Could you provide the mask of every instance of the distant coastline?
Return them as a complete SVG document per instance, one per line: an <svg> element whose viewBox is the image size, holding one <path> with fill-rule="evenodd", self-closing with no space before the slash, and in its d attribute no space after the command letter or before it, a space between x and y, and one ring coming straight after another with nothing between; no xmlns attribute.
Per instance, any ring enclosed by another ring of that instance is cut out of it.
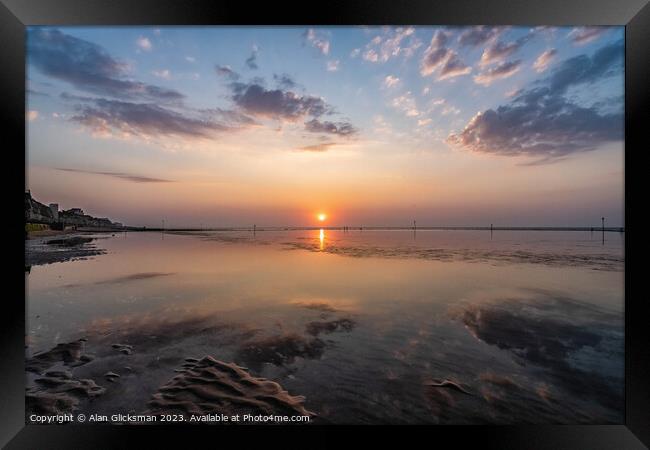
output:
<svg viewBox="0 0 650 450"><path fill-rule="evenodd" d="M25 192L24 202L25 228L26 235L31 232L60 231L84 229L91 229L95 231L104 230L109 231L127 229L122 223L114 222L107 218L98 218L87 214L80 208L73 208L66 210L59 210L59 205L55 203L46 205L34 199L29 190Z"/></svg>
<svg viewBox="0 0 650 450"><path fill-rule="evenodd" d="M573 231L612 232L625 233L625 227L555 227L533 226L408 226L260 226L204 227L197 228L191 227L165 227L127 226L117 222L113 222L107 218L97 218L86 214L79 208L72 208L68 210L58 211L58 204L45 205L32 198L30 191L25 191L25 216L26 232L46 231L50 230L109 231L121 230L128 231L178 232L249 231L253 232L274 231L309 231L314 230L343 231L400 231L423 231L427 230L450 231L456 230L461 231Z"/></svg>

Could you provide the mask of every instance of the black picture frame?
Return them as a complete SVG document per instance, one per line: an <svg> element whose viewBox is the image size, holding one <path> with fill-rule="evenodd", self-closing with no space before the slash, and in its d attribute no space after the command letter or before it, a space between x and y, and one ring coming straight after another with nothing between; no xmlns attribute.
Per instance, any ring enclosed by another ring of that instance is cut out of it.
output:
<svg viewBox="0 0 650 450"><path fill-rule="evenodd" d="M650 446L650 355L645 298L637 285L634 291L631 284L632 272L640 271L633 261L641 250L635 246L635 219L632 214L633 168L647 145L644 141L650 84L650 4L645 0L494 0L489 2L474 0L360 0L289 3L261 2L257 4L231 0L0 0L0 108L4 134L5 153L13 153L12 164L24 163L25 136L25 27L32 25L397 25L622 25L626 26L625 101L625 226L626 230L625 249L625 391L626 405L624 425L540 426L353 427L367 438L404 446L406 437L414 437L424 444L437 445L445 438L444 448L471 445L483 448L572 449L635 449ZM129 447L135 437L181 445L198 437L221 440L225 434L234 435L242 444L257 438L295 443L310 448L324 444L339 445L344 438L340 427L301 426L287 430L282 427L231 427L179 426L24 425L24 348L25 326L25 285L20 279L22 268L13 263L23 254L24 225L19 210L25 186L24 171L7 165L5 177L11 184L6 211L18 220L11 222L11 251L17 253L8 257L12 283L16 285L15 293L3 299L0 356L2 362L0 400L0 445L10 448L104 448Z"/></svg>

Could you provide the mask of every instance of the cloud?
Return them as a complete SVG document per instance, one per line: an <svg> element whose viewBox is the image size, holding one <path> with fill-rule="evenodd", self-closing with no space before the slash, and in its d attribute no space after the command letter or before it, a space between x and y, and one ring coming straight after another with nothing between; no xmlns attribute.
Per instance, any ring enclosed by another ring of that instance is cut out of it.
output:
<svg viewBox="0 0 650 450"><path fill-rule="evenodd" d="M325 142L327 143L322 143L311 145L300 147L296 149L300 151L311 152L324 152L328 151L330 147L331 147L337 144L330 142Z"/></svg>
<svg viewBox="0 0 650 450"><path fill-rule="evenodd" d="M533 68L539 73L544 72L548 67L557 54L557 49L549 49L540 54L533 64Z"/></svg>
<svg viewBox="0 0 650 450"><path fill-rule="evenodd" d="M185 97L177 91L143 83L126 78L127 72L127 65L114 59L99 45L65 34L58 30L44 29L39 28L28 30L28 47L27 56L29 62L46 75L66 82L78 89L83 91L125 100L140 100L166 102L179 102Z"/></svg>
<svg viewBox="0 0 650 450"><path fill-rule="evenodd" d="M363 59L370 62L378 62L379 60L379 56L377 52L373 49L368 49L363 55Z"/></svg>
<svg viewBox="0 0 650 450"><path fill-rule="evenodd" d="M446 31L438 30L434 35L429 46L425 51L420 67L420 72L422 76L429 76L438 70L438 80L442 80L452 78L470 73L472 69L461 61L456 52L447 47L450 35Z"/></svg>
<svg viewBox="0 0 650 450"><path fill-rule="evenodd" d="M257 82L244 83L236 82L230 84L232 91L232 99L237 107L247 114L256 117L261 117L280 120L295 121L306 116L317 117L334 112L333 108L325 102L322 98L308 95L301 95L288 90L278 89L267 89Z"/></svg>
<svg viewBox="0 0 650 450"><path fill-rule="evenodd" d="M161 136L174 137L207 138L211 137L217 132L232 130L232 127L201 117L194 117L187 114L153 104L145 103L133 103L99 98L87 100L84 104L76 105L77 112L70 120L89 128L95 135L108 137L116 135L121 136L136 136L149 138Z"/></svg>
<svg viewBox="0 0 650 450"><path fill-rule="evenodd" d="M39 115L39 112L35 110L29 110L26 115L27 120L29 121L33 121L37 119Z"/></svg>
<svg viewBox="0 0 650 450"><path fill-rule="evenodd" d="M392 102L392 106L397 109L403 112L406 116L411 117L415 117L421 114L420 113L417 107L415 100L412 95L410 91L408 91L400 96L393 99Z"/></svg>
<svg viewBox="0 0 650 450"><path fill-rule="evenodd" d="M35 96L50 97L50 94L36 90L31 89L27 89L26 92L29 96Z"/></svg>
<svg viewBox="0 0 650 450"><path fill-rule="evenodd" d="M340 61L338 60L332 60L327 62L327 71L334 72L334 71L338 71L340 63Z"/></svg>
<svg viewBox="0 0 650 450"><path fill-rule="evenodd" d="M355 58L361 53L361 49L359 48L355 48L350 52L350 56L351 58Z"/></svg>
<svg viewBox="0 0 650 450"><path fill-rule="evenodd" d="M317 33L314 29L310 28L303 33L303 36L306 42L308 42L311 46L315 48L323 55L328 55L330 50L330 42L321 34Z"/></svg>
<svg viewBox="0 0 650 450"><path fill-rule="evenodd" d="M451 50L446 47L449 37L447 33L442 31L436 31L429 46L426 50L421 64L421 74L424 76L429 75L449 57Z"/></svg>
<svg viewBox="0 0 650 450"><path fill-rule="evenodd" d="M196 111L206 120L217 122L226 128L230 128L235 129L243 126L260 125L254 119L238 111L220 108L208 108L206 109L200 109Z"/></svg>
<svg viewBox="0 0 650 450"><path fill-rule="evenodd" d="M151 51L153 47L152 43L151 42L147 37L142 37L141 35L136 41L136 45L141 49L145 51Z"/></svg>
<svg viewBox="0 0 650 450"><path fill-rule="evenodd" d="M481 73L474 77L475 83L488 86L495 81L507 78L518 72L521 66L521 60L515 60L517 61L504 62Z"/></svg>
<svg viewBox="0 0 650 450"><path fill-rule="evenodd" d="M470 73L472 69L467 65L460 60L458 56L453 52L447 59L442 66L439 73L437 80L443 80L456 77L457 76L466 75Z"/></svg>
<svg viewBox="0 0 650 450"><path fill-rule="evenodd" d="M350 122L338 122L336 123L328 121L320 121L316 119L313 119L305 123L305 130L314 133L323 133L332 134L344 137L349 137L356 134L358 131Z"/></svg>
<svg viewBox="0 0 650 450"><path fill-rule="evenodd" d="M623 40L600 49L590 56L580 55L564 61L545 79L532 84L530 88L518 91L508 104L477 113L459 133L451 134L447 140L449 144L475 152L511 156L531 156L541 158L540 162L551 162L569 154L593 150L603 143L623 140L624 127L622 102L611 102L616 106L605 109L599 102L589 106L579 105L565 94L570 88L588 85L614 75L622 76L623 66Z"/></svg>
<svg viewBox="0 0 650 450"><path fill-rule="evenodd" d="M363 54L363 58L367 61L374 62L386 62L392 58L401 56L407 58L413 56L415 52L423 43L415 36L415 27L398 27L393 29L388 29L383 36L377 36L370 41L366 46L366 50ZM353 50L353 57L358 54L357 50Z"/></svg>
<svg viewBox="0 0 650 450"><path fill-rule="evenodd" d="M574 28L571 32L569 32L568 36L572 41L576 45L584 45L594 41L608 31L608 28L600 26L600 27L595 26L593 27L578 27Z"/></svg>
<svg viewBox="0 0 650 450"><path fill-rule="evenodd" d="M566 91L570 86L579 84L590 83L607 76L622 73L623 68L624 48L624 42L621 40L614 43L602 47L594 53L591 57L583 54L571 58L565 61L553 71L550 77L550 87L553 91L562 92Z"/></svg>
<svg viewBox="0 0 650 450"><path fill-rule="evenodd" d="M217 75L228 78L232 80L236 80L239 79L239 74L238 74L234 71L233 71L231 67L227 65L224 66L218 65L215 66L215 71Z"/></svg>
<svg viewBox="0 0 650 450"><path fill-rule="evenodd" d="M274 73L273 78L274 80L280 88L289 89L296 88L297 84L293 79L292 77L286 74L283 74L279 75Z"/></svg>
<svg viewBox="0 0 650 450"><path fill-rule="evenodd" d="M461 46L472 47L477 47L486 43L498 37L503 31L504 27L475 26L473 27L469 27L459 34L458 41Z"/></svg>
<svg viewBox="0 0 650 450"><path fill-rule="evenodd" d="M255 44L252 49L252 52L250 56L245 60L245 64L249 69L253 70L257 70L259 67L257 63L257 59L259 51L259 48Z"/></svg>
<svg viewBox="0 0 650 450"><path fill-rule="evenodd" d="M399 78L391 75L387 75L389 76L386 76L383 82L383 83L386 88L390 88L395 86L399 84L400 80Z"/></svg>
<svg viewBox="0 0 650 450"><path fill-rule="evenodd" d="M195 63L196 62L196 58L191 56L187 56L186 55L185 60L191 63Z"/></svg>
<svg viewBox="0 0 650 450"><path fill-rule="evenodd" d="M162 69L160 70L156 70L152 71L152 74L157 77L162 79L169 80L171 79L171 74L170 70L166 69Z"/></svg>
<svg viewBox="0 0 650 450"><path fill-rule="evenodd" d="M479 62L479 66L484 67L491 64L503 62L519 50L536 35L533 31L515 40L510 42L496 41L487 47L482 54Z"/></svg>
<svg viewBox="0 0 650 450"><path fill-rule="evenodd" d="M137 183L165 183L174 182L171 180L163 179L131 174L118 172L95 171L78 169L70 168L56 168L56 170L70 172L90 174L107 176L116 178Z"/></svg>
<svg viewBox="0 0 650 450"><path fill-rule="evenodd" d="M444 116L452 114L456 115L460 113L460 110L452 105L447 105L442 109L441 114Z"/></svg>

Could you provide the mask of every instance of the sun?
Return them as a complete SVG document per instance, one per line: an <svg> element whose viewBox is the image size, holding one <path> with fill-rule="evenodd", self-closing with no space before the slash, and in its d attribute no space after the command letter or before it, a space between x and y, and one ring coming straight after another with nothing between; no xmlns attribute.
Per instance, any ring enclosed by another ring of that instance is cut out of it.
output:
<svg viewBox="0 0 650 450"><path fill-rule="evenodd" d="M325 221L327 219L327 215L324 213L319 213L317 216L318 220L321 222Z"/></svg>

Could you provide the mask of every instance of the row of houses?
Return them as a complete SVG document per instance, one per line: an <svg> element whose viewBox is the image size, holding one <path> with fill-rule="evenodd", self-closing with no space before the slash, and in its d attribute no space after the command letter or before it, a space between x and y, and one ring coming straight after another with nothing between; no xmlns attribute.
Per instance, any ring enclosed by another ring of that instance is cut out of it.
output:
<svg viewBox="0 0 650 450"><path fill-rule="evenodd" d="M46 224L55 229L62 229L69 226L76 227L105 228L123 228L123 224L117 222L113 222L107 218L98 218L85 214L83 210L79 208L74 208L59 211L59 206L55 202L48 205L41 203L32 198L30 191L25 191L25 223L29 223Z"/></svg>

